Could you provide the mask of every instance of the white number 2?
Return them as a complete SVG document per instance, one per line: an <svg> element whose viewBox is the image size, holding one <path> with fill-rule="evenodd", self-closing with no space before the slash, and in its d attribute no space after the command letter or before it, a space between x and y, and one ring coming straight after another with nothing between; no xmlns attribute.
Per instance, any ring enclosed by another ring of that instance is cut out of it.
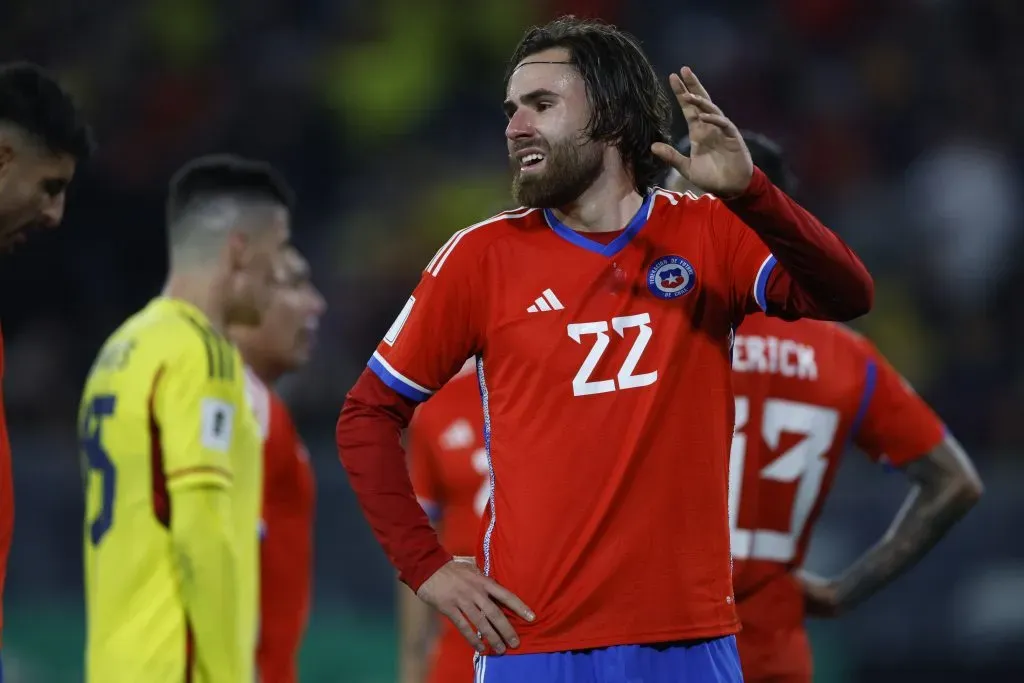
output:
<svg viewBox="0 0 1024 683"><path fill-rule="evenodd" d="M761 469L759 478L788 483L799 480L791 513L789 532L760 529L743 529L738 527L747 441L747 436L743 431L750 419L750 405L747 397L737 396L735 400L735 429L732 442L729 473L729 508L732 554L734 558L787 562L793 559L807 520L818 498L828 465L826 455L832 447L839 421L839 413L833 409L778 399L765 400L761 423L761 436L770 448L777 449L783 433L801 434L806 437Z"/></svg>
<svg viewBox="0 0 1024 683"><path fill-rule="evenodd" d="M596 336L595 341L572 382L574 396L582 396L612 392L618 389L638 388L652 384L657 380L657 371L640 374L633 374L653 334L648 312L634 315L616 317L611 320L611 327L621 337L625 337L625 329L636 327L639 333L619 370L615 379L591 380L591 376L610 343L607 321L580 323L572 323L567 326L567 333L576 343L581 343L581 336L591 334Z"/></svg>

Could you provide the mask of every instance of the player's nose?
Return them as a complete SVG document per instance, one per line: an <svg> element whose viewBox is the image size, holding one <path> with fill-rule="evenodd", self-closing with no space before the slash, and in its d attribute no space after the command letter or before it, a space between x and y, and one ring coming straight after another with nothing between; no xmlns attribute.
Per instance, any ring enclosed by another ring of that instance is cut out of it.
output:
<svg viewBox="0 0 1024 683"><path fill-rule="evenodd" d="M41 216L42 222L47 228L54 228L60 225L62 221L65 209L65 196L62 192L60 195L49 200L42 212Z"/></svg>
<svg viewBox="0 0 1024 683"><path fill-rule="evenodd" d="M317 288L313 287L310 292L309 307L309 314L316 317L320 317L325 313L327 306L326 301L321 292Z"/></svg>
<svg viewBox="0 0 1024 683"><path fill-rule="evenodd" d="M505 132L507 140L514 140L526 137L530 137L535 134L535 130L531 115L527 108L521 106L510 118Z"/></svg>

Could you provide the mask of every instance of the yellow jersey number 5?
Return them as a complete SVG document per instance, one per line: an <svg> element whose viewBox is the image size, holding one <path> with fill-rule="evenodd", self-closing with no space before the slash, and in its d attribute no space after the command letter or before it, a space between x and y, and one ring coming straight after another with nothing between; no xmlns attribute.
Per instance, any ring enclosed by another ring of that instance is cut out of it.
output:
<svg viewBox="0 0 1024 683"><path fill-rule="evenodd" d="M113 506L117 482L117 474L114 465L102 444L102 427L104 421L114 415L116 400L115 395L103 394L91 398L82 418L80 430L80 446L85 456L87 469L86 473L87 477L96 471L101 477L101 503L99 512L90 524L90 541L97 546L113 524Z"/></svg>

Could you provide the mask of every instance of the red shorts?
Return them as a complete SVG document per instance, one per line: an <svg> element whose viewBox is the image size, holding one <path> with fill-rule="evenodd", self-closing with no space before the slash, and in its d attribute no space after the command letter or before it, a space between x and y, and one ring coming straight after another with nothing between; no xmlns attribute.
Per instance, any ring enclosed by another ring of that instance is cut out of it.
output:
<svg viewBox="0 0 1024 683"><path fill-rule="evenodd" d="M737 638L744 679L748 683L811 683L813 670L810 646L806 631L803 627L775 630L760 630L755 627L749 628L745 625Z"/></svg>
<svg viewBox="0 0 1024 683"><path fill-rule="evenodd" d="M474 663L474 650L456 629L447 623L433 651L428 683L473 683L475 678Z"/></svg>

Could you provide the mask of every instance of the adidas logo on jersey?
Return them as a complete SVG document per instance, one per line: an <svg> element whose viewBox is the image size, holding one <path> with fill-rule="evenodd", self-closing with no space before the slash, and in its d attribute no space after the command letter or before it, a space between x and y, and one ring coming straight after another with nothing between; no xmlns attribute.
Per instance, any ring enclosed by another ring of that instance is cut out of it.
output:
<svg viewBox="0 0 1024 683"><path fill-rule="evenodd" d="M534 303L527 308L527 313L535 313L544 311L559 310L565 309L563 305L551 289L545 289L542 296L537 298Z"/></svg>

